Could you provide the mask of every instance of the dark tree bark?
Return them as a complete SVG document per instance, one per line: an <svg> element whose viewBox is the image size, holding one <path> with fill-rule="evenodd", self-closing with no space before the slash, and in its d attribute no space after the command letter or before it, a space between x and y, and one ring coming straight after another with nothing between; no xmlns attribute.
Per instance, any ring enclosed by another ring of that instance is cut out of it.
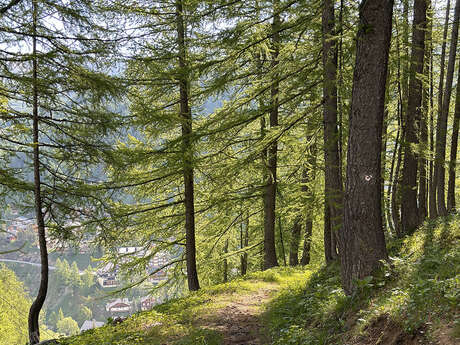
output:
<svg viewBox="0 0 460 345"><path fill-rule="evenodd" d="M450 4L450 0L448 0L447 3L445 16L445 20L443 32L443 37L440 62L440 74L438 90L438 117L440 116L443 102L445 67L445 61L447 41L448 30L449 24ZM438 214L437 194L439 173L438 170L438 164L436 163L437 155L438 125L436 128L436 139L435 146L433 151L435 158L434 168L432 181L430 183L431 187L429 197L429 207L430 218L436 218Z"/></svg>
<svg viewBox="0 0 460 345"><path fill-rule="evenodd" d="M278 265L275 243L276 200L277 184L277 152L278 148L277 141L274 141L268 149L268 172L269 172L267 184L265 191L264 214L264 270ZM272 42L271 69L274 70L278 67L278 60L280 40L280 36L279 32L280 28L279 0L275 0L273 4ZM279 86L278 73L274 73L271 88L270 121L270 128L275 128L279 125L278 120L279 102L278 98L279 94Z"/></svg>
<svg viewBox="0 0 460 345"><path fill-rule="evenodd" d="M176 0L176 7L177 40L179 52L179 63L180 73L179 77L180 99L180 112L182 120L182 147L184 158L184 166L183 171L185 195L185 217L186 239L186 260L188 287L190 291L195 291L200 289L197 272L196 261L195 230L194 195L194 176L193 165L192 134L192 117L188 97L188 76L186 60L185 32L184 28L183 9L182 0Z"/></svg>
<svg viewBox="0 0 460 345"><path fill-rule="evenodd" d="M226 257L225 257L223 261L223 281L224 283L228 282L228 261ZM228 239L226 239L224 247L224 254L225 256L228 252L228 249L229 243Z"/></svg>
<svg viewBox="0 0 460 345"><path fill-rule="evenodd" d="M449 211L455 210L456 206L455 194L456 176L456 170L457 162L456 164L458 145L458 137L460 117L460 63L459 65L458 78L457 80L456 93L455 114L453 128L451 143L450 159L449 166L449 177L447 199L447 206Z"/></svg>
<svg viewBox="0 0 460 345"><path fill-rule="evenodd" d="M457 49L459 20L460 10L460 0L456 0L454 19L451 36L451 41L446 79L441 111L438 118L436 136L435 176L437 196L437 207L438 215L444 216L447 215L447 210L445 200L445 162L446 146L447 126L452 87Z"/></svg>
<svg viewBox="0 0 460 345"><path fill-rule="evenodd" d="M423 89L422 108L420 123L420 151L421 153L419 157L419 184L418 196L419 218L419 223L422 223L428 217L428 185L429 179L427 175L428 160L427 159L427 153L429 149L428 135L428 123L429 115L431 110L429 100L430 102L430 89L429 84L422 84ZM423 73L424 77L429 81L430 75L431 48L432 32L432 15L431 0L427 0L427 10L429 21L427 17L427 25L425 39L425 48L424 46L425 55Z"/></svg>
<svg viewBox="0 0 460 345"><path fill-rule="evenodd" d="M416 74L423 75L425 50L426 12L427 11L426 0L415 0L414 5L414 11L411 60L409 82L409 92L408 107L405 122L404 158L403 167L402 194L401 214L403 231L406 234L410 234L416 229L419 224L419 220L417 200L417 171L418 159L416 151L416 147L419 143L421 115L422 95L422 82Z"/></svg>
<svg viewBox="0 0 460 345"><path fill-rule="evenodd" d="M302 218L299 216L297 216L292 227L291 236L289 255L289 265L292 266L297 266L299 263L298 255L300 239L301 229L301 222Z"/></svg>
<svg viewBox="0 0 460 345"><path fill-rule="evenodd" d="M33 74L33 115L33 165L34 187L34 202L35 214L37 223L41 265L41 275L39 289L36 298L29 309L28 322L29 343L32 345L40 342L39 319L39 315L46 298L48 287L48 277L49 271L47 246L45 232L45 227L41 190L40 165L39 130L38 79L37 42L37 21L38 15L37 0L32 0L33 10L33 33L32 40L33 58L32 62Z"/></svg>
<svg viewBox="0 0 460 345"><path fill-rule="evenodd" d="M304 266L308 265L310 262L311 242L312 236L313 222L312 220L309 216L306 221L303 250L300 265Z"/></svg>
<svg viewBox="0 0 460 345"><path fill-rule="evenodd" d="M434 152L434 96L434 90L433 55L433 45L432 36L433 26L433 22L431 19L430 23L430 27L428 33L430 36L430 62L429 60L430 70L429 74L430 90L429 98L430 106L429 118L430 136L430 156L432 156ZM429 166L428 196L428 214L430 218L434 218L437 216L436 195L436 187L434 183L434 163L433 159L430 159ZM433 16L433 10L431 5L431 17Z"/></svg>
<svg viewBox="0 0 460 345"><path fill-rule="evenodd" d="M337 78L337 52L335 38L335 24L334 1L330 0L325 0L323 4L322 21L323 66L323 96L324 104L323 108L324 138L325 176L325 202L328 208L325 214L325 218L331 218L325 222L324 231L330 231L331 235L325 233L325 239L331 238L331 245L336 244L337 235L333 234L341 231L343 206L343 193L340 156L339 151L339 135L337 125L337 86L336 82ZM325 245L325 250L326 264L337 258L336 249L334 248L330 250ZM330 222L330 227L325 225Z"/></svg>
<svg viewBox="0 0 460 345"><path fill-rule="evenodd" d="M344 220L344 227L341 233L341 245L340 250L342 281L345 292L350 295L355 289L354 281L372 274L375 269L381 265L381 259L387 259L385 238L382 226L381 187L381 164L382 130L385 100L385 94L392 21L393 5L393 0L366 0L361 3L359 10L360 18L357 42L356 60L353 79L353 86L349 130L347 175Z"/></svg>
<svg viewBox="0 0 460 345"><path fill-rule="evenodd" d="M240 246L242 249L248 246L249 242L249 215L247 215L244 224L243 222L241 223L240 236ZM249 253L245 252L241 255L240 259L241 261L241 274L242 276L246 275L247 271L248 263L248 254Z"/></svg>

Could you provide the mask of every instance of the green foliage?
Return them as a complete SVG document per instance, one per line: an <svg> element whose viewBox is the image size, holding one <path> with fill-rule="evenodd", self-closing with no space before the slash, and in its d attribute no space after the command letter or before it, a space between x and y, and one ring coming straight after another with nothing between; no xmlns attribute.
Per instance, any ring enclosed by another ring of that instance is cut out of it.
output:
<svg viewBox="0 0 460 345"><path fill-rule="evenodd" d="M56 325L57 331L57 332L62 333L68 336L71 335L75 335L79 333L79 328L77 322L70 317L64 317L58 321Z"/></svg>

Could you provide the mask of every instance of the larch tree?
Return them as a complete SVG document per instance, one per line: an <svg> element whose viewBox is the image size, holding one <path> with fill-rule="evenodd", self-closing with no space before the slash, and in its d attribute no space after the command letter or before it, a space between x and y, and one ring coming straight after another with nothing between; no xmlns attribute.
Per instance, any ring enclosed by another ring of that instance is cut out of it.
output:
<svg viewBox="0 0 460 345"><path fill-rule="evenodd" d="M442 106L439 110L439 114L437 123L436 138L435 167L435 175L434 179L436 183L437 199L437 209L438 215L444 216L447 214L447 210L445 196L445 162L447 134L447 126L452 90L453 79L456 59L458 39L459 22L460 12L460 0L457 0L456 3L454 13L454 18L451 35L449 55L445 87L443 91Z"/></svg>
<svg viewBox="0 0 460 345"><path fill-rule="evenodd" d="M382 226L382 211L381 202L382 198L381 167L382 131L384 112L386 82L392 23L393 5L393 0L367 0L360 3L360 20L357 41L356 61L354 70L352 99L349 128L347 174L344 219L344 225L341 237L341 266L342 284L346 293L350 294L356 289L355 280L360 279L372 274L381 264L381 260L387 259L387 255L384 232Z"/></svg>
<svg viewBox="0 0 460 345"><path fill-rule="evenodd" d="M420 139L420 127L422 115L422 96L423 90L421 77L423 74L425 50L425 33L427 25L427 17L426 19L427 5L426 0L415 0L414 5L414 11L412 35L412 49L410 66L409 87L409 94L407 112L405 119L404 157L402 187L402 195L401 212L403 232L406 234L410 234L415 230L419 223L417 196L418 195L417 184L418 158L417 149Z"/></svg>
<svg viewBox="0 0 460 345"><path fill-rule="evenodd" d="M325 0L323 4L322 22L323 56L323 95L324 103L323 107L324 137L325 184L325 200L326 206L325 218L331 218L324 221L324 232L325 254L325 258L327 263L337 259L337 239L342 223L343 202L342 177L339 150L339 139L337 121L338 116L337 107L337 59L334 0Z"/></svg>

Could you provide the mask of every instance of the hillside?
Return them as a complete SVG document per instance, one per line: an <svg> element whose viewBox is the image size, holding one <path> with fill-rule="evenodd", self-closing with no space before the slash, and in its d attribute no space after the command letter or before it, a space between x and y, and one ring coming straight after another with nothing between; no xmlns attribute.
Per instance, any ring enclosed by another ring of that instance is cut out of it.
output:
<svg viewBox="0 0 460 345"><path fill-rule="evenodd" d="M346 297L341 290L337 266L304 269L280 268L254 273L231 282L203 289L186 297L160 305L148 312L140 313L116 325L110 325L59 341L61 345L144 344L268 344L347 344L360 345L383 344L456 344L460 338L460 216L453 216L446 220L427 223L413 235L403 240L390 240L391 262L375 277L359 281L360 293L352 297Z"/></svg>

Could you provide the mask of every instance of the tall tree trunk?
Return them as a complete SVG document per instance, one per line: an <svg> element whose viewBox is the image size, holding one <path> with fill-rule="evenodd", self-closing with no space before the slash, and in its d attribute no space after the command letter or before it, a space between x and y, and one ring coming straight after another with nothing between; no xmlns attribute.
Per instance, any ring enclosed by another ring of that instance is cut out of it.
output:
<svg viewBox="0 0 460 345"><path fill-rule="evenodd" d="M425 52L426 10L427 12L426 0L415 0L414 5L414 10L411 63L410 68L408 109L405 119L405 131L403 173L401 214L403 231L406 234L411 234L419 224L418 208L417 201L417 170L418 159L416 151L416 147L419 143L422 97L422 80L417 76L423 74Z"/></svg>
<svg viewBox="0 0 460 345"><path fill-rule="evenodd" d="M360 15L359 30L357 36L356 60L353 79L352 99L349 130L347 175L344 220L344 227L341 233L341 245L340 250L342 281L345 292L350 295L355 289L354 280L363 278L371 274L375 269L381 265L380 261L387 258L385 238L382 226L381 189L381 164L382 130L385 100L385 94L392 21L393 5L393 0L366 0L361 3L359 11Z"/></svg>
<svg viewBox="0 0 460 345"><path fill-rule="evenodd" d="M456 161L457 157L458 141L458 137L460 117L460 63L459 67L457 83L455 110L455 114L453 128L451 143L450 159L449 166L449 177L447 199L447 206L449 211L455 210L456 206L455 194L456 180L456 168L457 164Z"/></svg>
<svg viewBox="0 0 460 345"><path fill-rule="evenodd" d="M418 195L419 217L419 223L423 222L428 215L428 180L427 172L428 162L427 158L428 152L428 121L430 110L430 91L429 84L425 83L422 83L423 92L422 96L422 109L420 123L420 151L421 153L419 157L419 186ZM430 75L431 48L432 32L432 15L431 0L427 0L427 13L430 18L427 24L424 49L425 53L423 72L425 79L429 81Z"/></svg>
<svg viewBox="0 0 460 345"><path fill-rule="evenodd" d="M184 25L182 0L176 0L176 7L177 40L179 52L179 63L180 73L179 77L180 99L180 113L182 120L182 147L184 158L183 164L184 164L183 172L185 195L185 217L186 239L186 260L188 287L190 291L195 291L200 288L198 278L196 263L195 228L194 197L194 182L192 137L192 119L188 96L188 74L186 60L185 34Z"/></svg>
<svg viewBox="0 0 460 345"><path fill-rule="evenodd" d="M438 118L441 116L443 99L444 87L445 65L445 60L447 41L448 30L449 24L450 4L450 0L448 0L446 8L444 28L440 62L440 74L438 90ZM437 124L436 129L436 140L434 150L434 157L435 161L434 164L433 179L430 184L431 184L430 195L429 194L430 202L430 218L436 218L438 215L438 206L437 199L438 181L439 175L437 159L438 153L438 143L437 145L438 138L439 124Z"/></svg>
<svg viewBox="0 0 460 345"><path fill-rule="evenodd" d="M264 206L265 210L264 223L264 270L278 265L275 243L276 200L277 182L277 150L278 148L277 141L274 141L268 149L268 181L265 192L265 201ZM271 68L273 72L278 67L278 60L280 40L280 36L279 32L281 23L279 9L279 0L274 0L273 5L272 40ZM278 73L274 73L271 88L270 121L270 129L278 128L279 94L279 86Z"/></svg>
<svg viewBox="0 0 460 345"><path fill-rule="evenodd" d="M437 193L437 201L438 215L443 216L447 214L447 210L445 200L445 160L446 146L447 126L453 79L454 73L458 39L458 33L460 9L460 0L457 0L455 6L454 21L451 36L451 41L446 79L446 83L443 96L441 112L439 114L437 125L435 171L435 177Z"/></svg>
<svg viewBox="0 0 460 345"><path fill-rule="evenodd" d="M304 238L303 252L302 253L301 262L300 262L302 266L307 266L310 262L310 258L311 244L312 234L313 222L311 217L307 217L306 222Z"/></svg>
<svg viewBox="0 0 460 345"><path fill-rule="evenodd" d="M301 230L301 221L302 219L300 215L295 218L291 233L291 238L289 254L289 265L292 266L297 266L299 263L298 255L300 238Z"/></svg>
<svg viewBox="0 0 460 345"><path fill-rule="evenodd" d="M41 265L41 276L39 289L36 298L29 309L28 321L29 343L36 344L40 342L39 321L39 315L46 298L48 287L48 276L49 272L48 261L47 243L46 242L44 217L42 209L40 169L39 125L38 102L38 72L37 49L37 21L38 15L37 0L32 0L33 10L33 35L32 39L33 59L32 63L33 65L33 126L33 163L34 185L34 202L35 214L37 223Z"/></svg>
<svg viewBox="0 0 460 345"><path fill-rule="evenodd" d="M242 249L248 246L249 240L249 216L247 213L246 219L244 223L243 222L241 223L240 236L240 246ZM248 263L248 254L249 253L245 252L241 255L240 259L241 261L241 274L242 276L246 275L247 271ZM244 229L243 231L243 227L244 225Z"/></svg>
<svg viewBox="0 0 460 345"><path fill-rule="evenodd" d="M341 167L339 151L339 140L337 124L337 52L335 38L335 25L334 0L325 0L323 4L322 23L323 65L323 94L324 104L323 109L324 131L325 180L325 202L329 210L326 210L325 219L329 217L331 219L325 221L324 231L332 231L331 235L325 234L326 237L331 239L331 245L336 243L337 236L333 234L341 231L343 206L343 197ZM336 249L329 250L325 245L325 251L326 262L329 263L337 258ZM325 226L330 220L330 227Z"/></svg>
<svg viewBox="0 0 460 345"><path fill-rule="evenodd" d="M434 77L433 60L434 62L433 53L433 37L432 33L433 29L433 20L431 20L428 34L430 35L430 62L429 60L430 68L429 78L430 86L430 93L429 97L430 107L429 117L430 137L430 160L429 165L428 198L428 214L431 219L437 217L436 192L436 187L434 183L434 163L433 159L435 143L434 142ZM434 10L432 5L431 10L431 17L433 17Z"/></svg>
<svg viewBox="0 0 460 345"><path fill-rule="evenodd" d="M224 283L228 282L228 261L226 257L225 257L223 261L223 281ZM225 242L224 249L224 257L228 252L229 242L228 237Z"/></svg>

